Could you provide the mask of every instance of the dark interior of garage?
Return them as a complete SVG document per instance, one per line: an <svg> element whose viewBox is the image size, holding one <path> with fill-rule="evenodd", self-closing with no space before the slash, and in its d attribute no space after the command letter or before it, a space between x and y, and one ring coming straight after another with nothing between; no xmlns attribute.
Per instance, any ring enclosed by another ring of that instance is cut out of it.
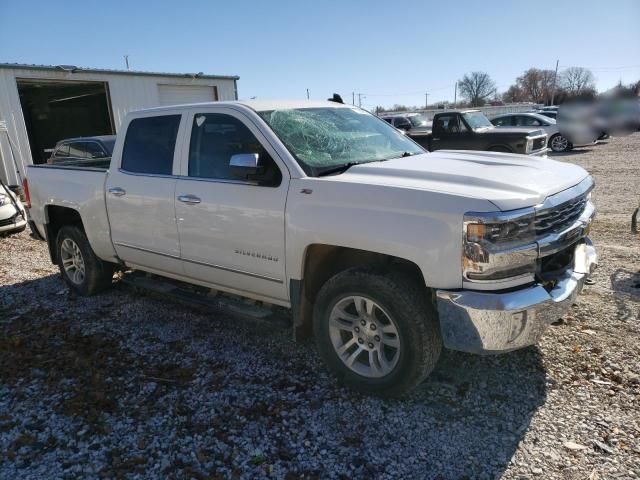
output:
<svg viewBox="0 0 640 480"><path fill-rule="evenodd" d="M67 138L82 136L105 135L114 133L113 124L110 112L110 104L107 84L100 82L53 81L39 80L19 80L17 82L21 105L26 125L34 164L44 163L50 157L50 151L58 141Z"/></svg>

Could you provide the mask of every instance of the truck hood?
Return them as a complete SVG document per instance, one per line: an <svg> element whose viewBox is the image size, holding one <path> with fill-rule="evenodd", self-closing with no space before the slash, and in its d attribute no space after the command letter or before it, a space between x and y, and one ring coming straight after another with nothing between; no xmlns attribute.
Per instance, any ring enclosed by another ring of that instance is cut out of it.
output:
<svg viewBox="0 0 640 480"><path fill-rule="evenodd" d="M487 200L503 211L534 206L542 202L549 196L576 185L588 176L587 172L578 166L545 158L506 153L471 151L453 151L441 150L433 153L364 164L354 166L342 174L327 178L339 181L363 183L425 190L445 193L463 197Z"/></svg>
<svg viewBox="0 0 640 480"><path fill-rule="evenodd" d="M483 134L494 134L511 135L534 136L541 135L545 133L541 127L525 127L503 126L498 127L494 126L495 127L483 128L476 130L476 133Z"/></svg>

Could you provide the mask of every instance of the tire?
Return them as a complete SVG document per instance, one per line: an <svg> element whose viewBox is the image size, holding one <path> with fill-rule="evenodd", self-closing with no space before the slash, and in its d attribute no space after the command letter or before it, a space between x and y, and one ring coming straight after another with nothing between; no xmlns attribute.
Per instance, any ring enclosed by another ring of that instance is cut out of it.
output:
<svg viewBox="0 0 640 480"><path fill-rule="evenodd" d="M58 265L63 279L72 290L83 296L90 296L100 292L110 287L112 283L114 270L113 265L103 261L95 255L83 230L76 226L64 226L59 230L56 241Z"/></svg>
<svg viewBox="0 0 640 480"><path fill-rule="evenodd" d="M548 142L548 146L553 152L557 153L569 151L573 147L566 137L558 133L550 138Z"/></svg>
<svg viewBox="0 0 640 480"><path fill-rule="evenodd" d="M373 268L357 267L340 273L328 280L321 289L315 302L313 318L314 333L319 353L330 369L344 384L358 391L383 397L399 397L411 391L429 375L437 363L442 347L437 314L428 297L428 292L408 275ZM349 316L351 320L332 318L332 313L341 310L340 316ZM368 314L359 316L355 301L361 302L360 311L367 310ZM342 358L355 359L350 368ZM344 350L341 358L337 352L341 346ZM331 327L337 323L341 324L339 328ZM372 304L376 305L371 309L366 309ZM361 330L355 334L356 327ZM391 333L394 327L397 333ZM374 329L374 322L379 325Z"/></svg>
<svg viewBox="0 0 640 480"><path fill-rule="evenodd" d="M489 151L495 152L506 153L511 153L513 152L509 149L505 147L499 146L489 147Z"/></svg>

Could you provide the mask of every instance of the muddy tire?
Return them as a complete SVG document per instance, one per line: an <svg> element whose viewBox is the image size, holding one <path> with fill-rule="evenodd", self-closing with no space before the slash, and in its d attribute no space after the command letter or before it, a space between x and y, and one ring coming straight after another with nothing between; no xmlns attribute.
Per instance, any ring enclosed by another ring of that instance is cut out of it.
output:
<svg viewBox="0 0 640 480"><path fill-rule="evenodd" d="M76 226L65 226L59 230L56 241L58 265L63 279L71 289L83 296L90 296L109 288L112 284L114 270L113 265L103 261L95 255L83 230Z"/></svg>
<svg viewBox="0 0 640 480"><path fill-rule="evenodd" d="M422 382L433 370L441 353L442 344L436 312L429 298L429 292L418 281L403 273L386 271L382 269L357 267L340 273L328 280L321 289L315 302L313 323L316 342L320 355L340 381L359 392L387 397L399 397L409 392Z"/></svg>

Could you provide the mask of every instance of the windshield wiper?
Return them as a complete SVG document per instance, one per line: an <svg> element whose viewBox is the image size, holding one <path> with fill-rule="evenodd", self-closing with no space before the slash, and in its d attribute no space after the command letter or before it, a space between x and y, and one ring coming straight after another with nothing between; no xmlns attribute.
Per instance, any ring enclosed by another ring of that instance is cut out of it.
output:
<svg viewBox="0 0 640 480"><path fill-rule="evenodd" d="M328 167L320 170L317 172L317 176L324 176L329 175L335 173L342 173L344 172L353 166L357 165L361 163L367 163L365 162L358 162L354 161L350 162L344 164L332 167Z"/></svg>

